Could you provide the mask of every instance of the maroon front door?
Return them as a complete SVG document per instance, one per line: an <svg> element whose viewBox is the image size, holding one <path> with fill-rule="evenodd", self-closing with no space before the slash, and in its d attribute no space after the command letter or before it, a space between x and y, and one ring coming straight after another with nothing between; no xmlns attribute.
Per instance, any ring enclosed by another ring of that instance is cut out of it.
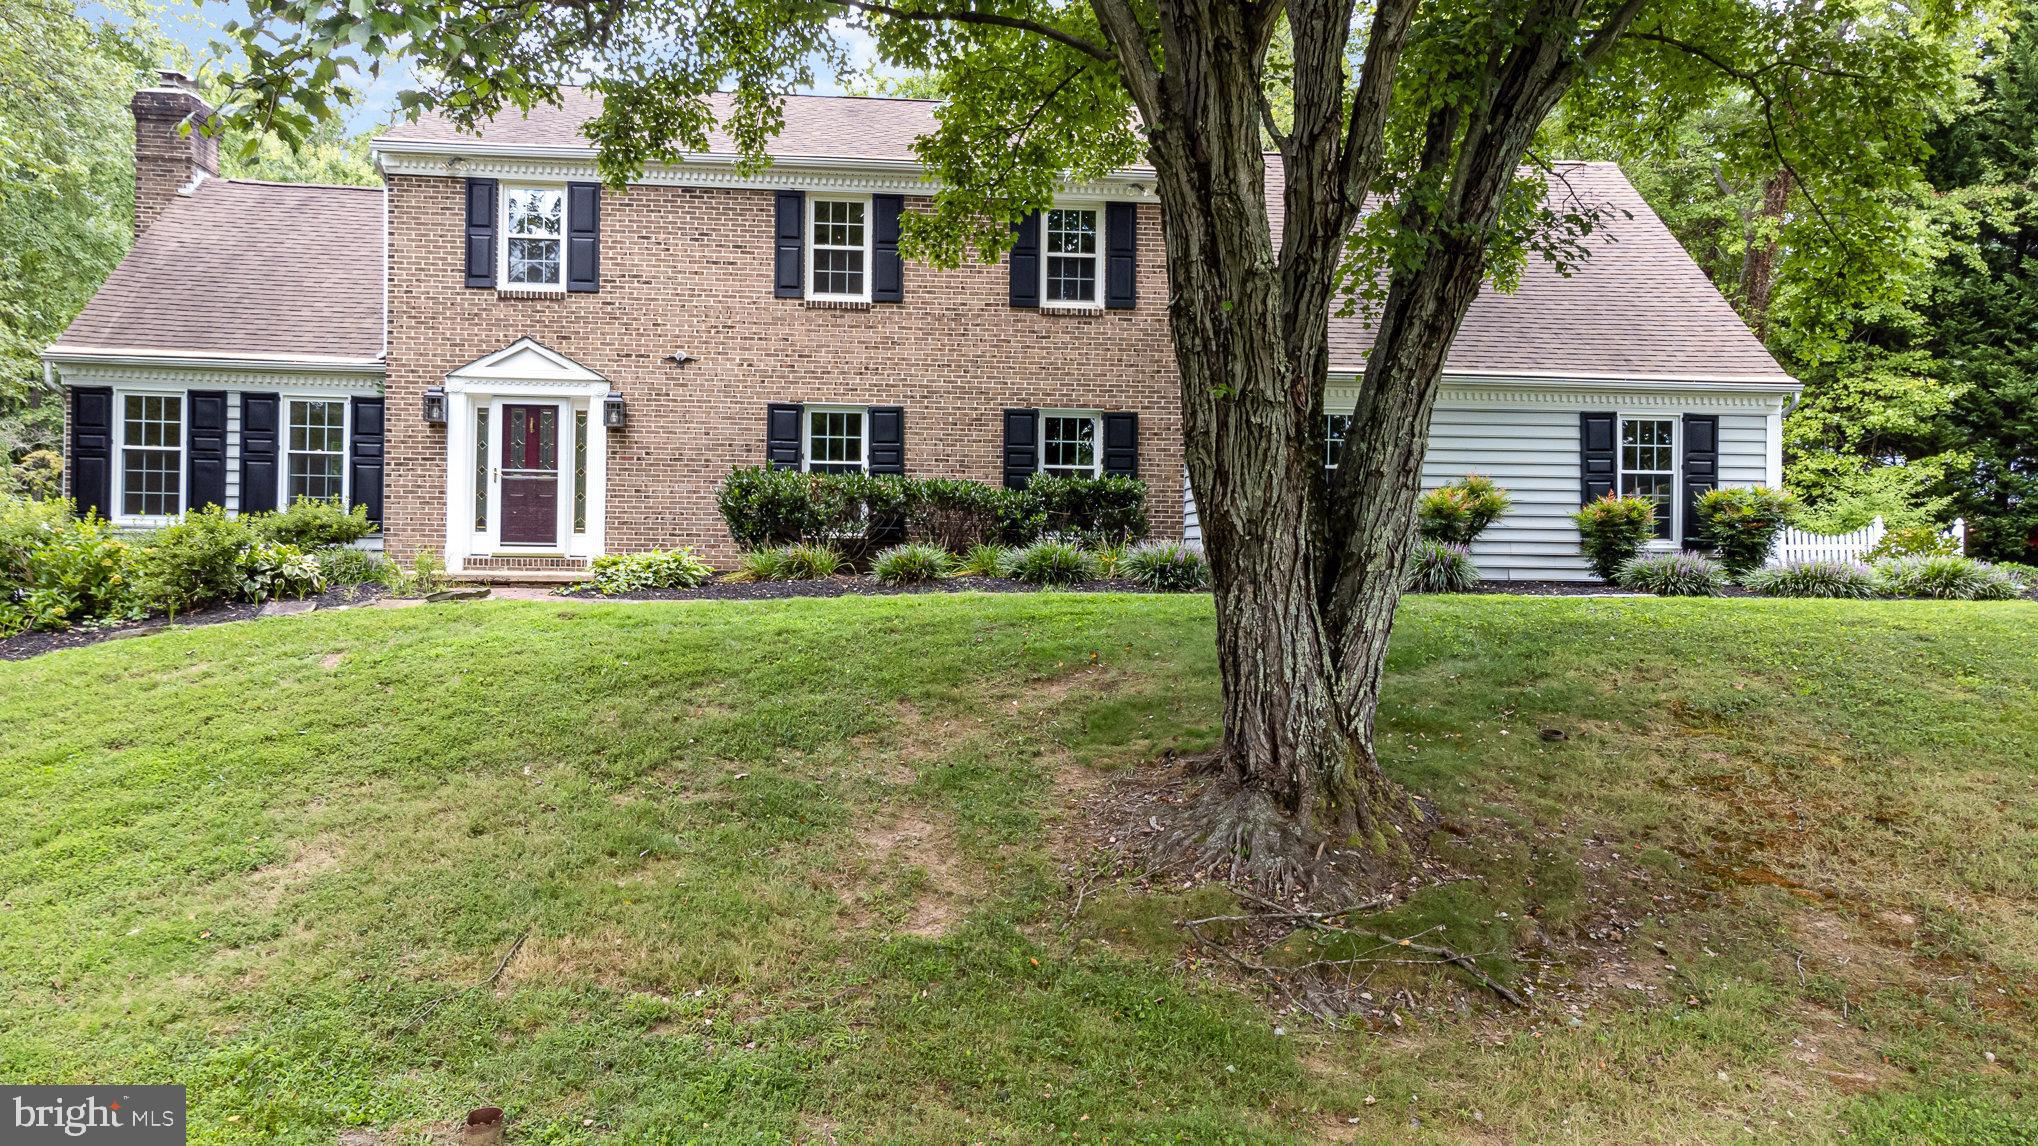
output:
<svg viewBox="0 0 2038 1146"><path fill-rule="evenodd" d="M550 545L557 542L558 492L558 408L552 405L507 405L503 409L501 480L502 516L499 540L506 544Z"/></svg>

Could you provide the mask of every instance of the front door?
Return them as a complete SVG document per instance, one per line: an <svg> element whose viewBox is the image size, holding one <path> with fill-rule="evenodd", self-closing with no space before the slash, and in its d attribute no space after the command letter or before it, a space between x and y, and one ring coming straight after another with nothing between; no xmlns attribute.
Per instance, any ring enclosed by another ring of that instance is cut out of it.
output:
<svg viewBox="0 0 2038 1146"><path fill-rule="evenodd" d="M503 441L500 483L502 513L499 537L502 543L516 545L553 545L557 544L559 483L558 458L558 406L549 405L504 405L503 410Z"/></svg>

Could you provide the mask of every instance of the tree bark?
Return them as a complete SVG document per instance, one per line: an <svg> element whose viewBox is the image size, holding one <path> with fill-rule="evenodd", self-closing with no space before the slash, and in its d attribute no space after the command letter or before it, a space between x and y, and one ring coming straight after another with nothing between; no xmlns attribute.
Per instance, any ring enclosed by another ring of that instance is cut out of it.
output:
<svg viewBox="0 0 2038 1146"><path fill-rule="evenodd" d="M1323 451L1329 320L1347 237L1384 154L1383 127L1413 3L1380 0L1366 47L1367 73L1347 100L1348 3L1161 0L1157 7L1160 68L1128 0L1091 0L1145 121L1161 204L1188 466L1213 577L1225 736L1212 762L1217 777L1161 844L1267 891L1287 893L1318 885L1327 848L1359 853L1399 872L1419 849L1427 811L1379 768L1373 736L1381 679L1413 530L1429 421L1450 343L1485 274L1488 245L1522 154L1566 84L1636 13L1642 0L1627 0L1580 52L1572 44L1583 3L1559 0L1548 30L1491 59L1471 101L1445 101L1432 116L1418 174L1434 192L1407 205L1403 221L1429 238L1430 255L1392 274L1340 466L1326 481ZM1293 127L1278 139L1285 169L1284 220L1277 245L1267 206L1261 72L1270 21L1285 11L1297 46Z"/></svg>
<svg viewBox="0 0 2038 1146"><path fill-rule="evenodd" d="M1760 208L1755 215L1744 256L1740 285L1746 319L1759 339L1767 336L1767 317L1773 293L1781 249L1780 230L1794 183L1790 171L1778 170L1765 181Z"/></svg>

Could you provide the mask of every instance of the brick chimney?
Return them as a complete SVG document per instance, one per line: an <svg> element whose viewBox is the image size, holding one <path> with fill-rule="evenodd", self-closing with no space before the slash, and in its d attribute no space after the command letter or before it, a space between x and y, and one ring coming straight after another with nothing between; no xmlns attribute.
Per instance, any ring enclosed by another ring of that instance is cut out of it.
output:
<svg viewBox="0 0 2038 1146"><path fill-rule="evenodd" d="M135 235L140 237L178 193L188 193L201 179L218 175L218 140L198 132L197 126L215 110L200 96L198 87L191 77L175 70L162 70L157 85L138 91L130 102L136 125L136 166ZM179 129L188 120L193 128L188 134Z"/></svg>

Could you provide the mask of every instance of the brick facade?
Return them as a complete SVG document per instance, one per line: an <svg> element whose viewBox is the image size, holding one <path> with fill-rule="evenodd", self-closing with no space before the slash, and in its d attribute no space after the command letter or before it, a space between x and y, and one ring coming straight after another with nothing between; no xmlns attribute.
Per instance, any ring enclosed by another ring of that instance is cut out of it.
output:
<svg viewBox="0 0 2038 1146"><path fill-rule="evenodd" d="M903 405L906 473L999 481L1004 407L1128 410L1139 413L1139 474L1149 485L1154 535L1179 537L1182 521L1181 432L1157 207L1139 208L1139 296L1136 310L1070 315L1011 309L1005 264L945 271L907 262L903 303L844 309L773 297L773 194L769 191L647 186L602 195L600 293L515 297L462 285L463 185L459 179L396 175L389 178L388 457L385 538L398 558L444 546L446 429L422 422L421 395L455 369L527 336L606 376L628 402L628 427L608 437L605 549L617 553L684 544L723 564L737 552L715 508L714 489L732 467L763 463L768 402ZM668 357L681 349L696 359L681 367Z"/></svg>

